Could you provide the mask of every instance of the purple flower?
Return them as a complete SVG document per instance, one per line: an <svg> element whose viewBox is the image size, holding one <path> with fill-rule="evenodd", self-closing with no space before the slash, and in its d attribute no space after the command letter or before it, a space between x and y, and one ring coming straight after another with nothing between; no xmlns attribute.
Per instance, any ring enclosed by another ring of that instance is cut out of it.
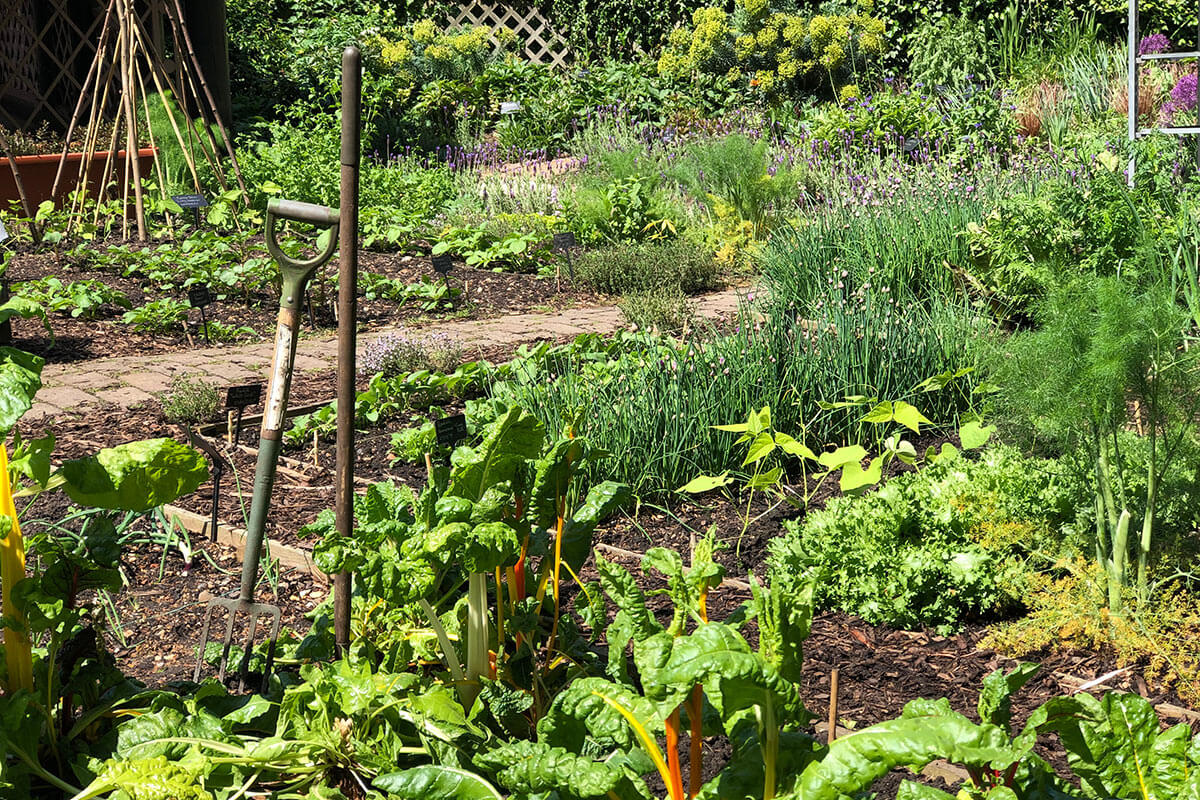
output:
<svg viewBox="0 0 1200 800"><path fill-rule="evenodd" d="M1181 77L1171 92L1171 99L1162 107L1162 115L1168 122L1173 124L1175 116L1179 112L1195 110L1197 106L1197 77L1195 73L1189 72Z"/></svg>
<svg viewBox="0 0 1200 800"><path fill-rule="evenodd" d="M1167 52L1171 49L1172 43L1166 35L1161 33L1157 33L1142 38L1138 48L1138 55L1142 56Z"/></svg>

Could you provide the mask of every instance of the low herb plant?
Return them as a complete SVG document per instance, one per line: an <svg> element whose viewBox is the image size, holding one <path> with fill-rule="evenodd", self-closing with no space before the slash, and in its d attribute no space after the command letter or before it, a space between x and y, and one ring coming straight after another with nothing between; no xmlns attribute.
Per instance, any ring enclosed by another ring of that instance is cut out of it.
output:
<svg viewBox="0 0 1200 800"><path fill-rule="evenodd" d="M164 415L169 422L185 425L191 425L211 421L219 412L220 402L216 388L206 380L189 374L182 374L174 377L166 389L159 396Z"/></svg>
<svg viewBox="0 0 1200 800"><path fill-rule="evenodd" d="M720 270L712 252L706 246L681 238L644 244L611 246L586 251L573 261L572 268L577 279L601 292L609 294L623 294L648 291L655 288L677 288L684 294L694 294L715 289L719 284Z"/></svg>
<svg viewBox="0 0 1200 800"><path fill-rule="evenodd" d="M642 330L674 335L684 333L691 326L695 313L693 305L678 287L668 286L663 288L642 289L630 292L622 296L618 303L618 307L626 319L633 325Z"/></svg>
<svg viewBox="0 0 1200 800"><path fill-rule="evenodd" d="M457 341L444 334L435 333L423 338L414 338L405 334L393 332L380 336L367 344L360 363L360 373L370 376L380 372L385 379L422 370L438 373L453 372L462 362L463 349Z"/></svg>

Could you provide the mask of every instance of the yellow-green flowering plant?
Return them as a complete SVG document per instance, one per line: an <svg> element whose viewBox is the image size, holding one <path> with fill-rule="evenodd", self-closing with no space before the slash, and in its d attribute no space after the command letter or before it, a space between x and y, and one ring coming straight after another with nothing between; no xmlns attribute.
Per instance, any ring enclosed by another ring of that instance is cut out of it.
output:
<svg viewBox="0 0 1200 800"><path fill-rule="evenodd" d="M793 5L769 0L737 0L732 14L714 5L695 10L691 26L673 30L659 59L658 68L661 75L684 80L696 73L723 75L731 81L744 81L744 85L768 101L830 86L836 92L841 85L855 83L863 73L877 65L884 50L885 24L871 14L874 0L861 0L839 12L810 15L797 11Z"/></svg>

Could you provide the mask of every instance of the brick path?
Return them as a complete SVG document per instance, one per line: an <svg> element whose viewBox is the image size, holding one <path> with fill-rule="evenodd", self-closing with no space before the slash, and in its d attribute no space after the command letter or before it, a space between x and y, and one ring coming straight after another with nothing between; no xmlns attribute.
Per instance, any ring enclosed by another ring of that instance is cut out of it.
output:
<svg viewBox="0 0 1200 800"><path fill-rule="evenodd" d="M190 374L213 380L221 386L267 379L273 352L272 340L248 345L204 348L156 356L125 356L68 364L46 365L42 375L43 386L25 419L50 418L85 412L97 406L114 405L127 408L152 399L178 374ZM416 337L437 333L448 336L469 352L472 348L511 345L548 338L557 339L587 333L610 333L626 325L624 317L615 306L574 309L552 314L520 314L473 321L452 321L415 328L402 327L379 329L359 335L360 349L379 337L394 332L410 333ZM332 368L336 363L336 338L330 337L300 339L294 367L298 373ZM738 290L729 290L696 299L696 314L712 319L736 311Z"/></svg>

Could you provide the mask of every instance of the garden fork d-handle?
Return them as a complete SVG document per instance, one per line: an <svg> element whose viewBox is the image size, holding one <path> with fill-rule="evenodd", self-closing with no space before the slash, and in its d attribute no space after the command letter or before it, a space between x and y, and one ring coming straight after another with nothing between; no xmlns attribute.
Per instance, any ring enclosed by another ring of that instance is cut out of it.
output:
<svg viewBox="0 0 1200 800"><path fill-rule="evenodd" d="M258 572L258 566L275 475L295 356L301 308L307 283L318 268L330 259L337 244L338 211L321 206L275 199L268 203L266 240L268 248L278 261L283 279L274 353L261 430L252 502L247 526L240 596L242 603L252 603ZM316 257L305 260L294 259L281 252L276 239L275 222L277 218L297 220L333 229L329 241Z"/></svg>
<svg viewBox="0 0 1200 800"><path fill-rule="evenodd" d="M299 307L303 293L303 286L296 286L295 281L307 282L314 270L328 262L337 248L339 229L340 211L323 206L277 198L270 199L267 206L265 239L268 251L280 266L283 282L281 299L283 306ZM301 222L328 229L330 234L321 251L309 259L300 259L289 256L280 248L277 236L276 223L280 219Z"/></svg>

